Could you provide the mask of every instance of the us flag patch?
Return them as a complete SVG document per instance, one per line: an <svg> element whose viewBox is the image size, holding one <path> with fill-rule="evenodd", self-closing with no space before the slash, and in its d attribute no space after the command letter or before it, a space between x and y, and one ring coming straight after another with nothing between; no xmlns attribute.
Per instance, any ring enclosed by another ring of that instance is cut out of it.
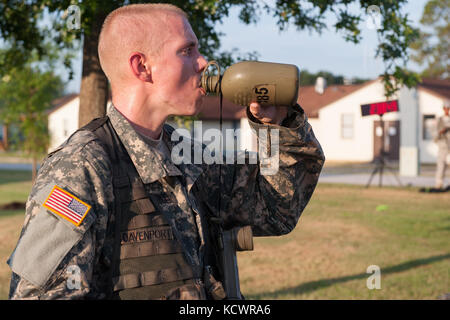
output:
<svg viewBox="0 0 450 320"><path fill-rule="evenodd" d="M54 213L67 220L77 226L79 226L91 208L91 206L87 204L68 192L59 187L55 185L46 200L43 205L45 207Z"/></svg>

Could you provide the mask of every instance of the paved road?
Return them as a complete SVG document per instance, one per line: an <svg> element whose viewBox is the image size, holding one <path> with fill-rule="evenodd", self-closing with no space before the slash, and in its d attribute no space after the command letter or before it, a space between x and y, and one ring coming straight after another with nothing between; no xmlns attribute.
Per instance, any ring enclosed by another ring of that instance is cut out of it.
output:
<svg viewBox="0 0 450 320"><path fill-rule="evenodd" d="M319 183L337 183L361 185L366 185L370 178L370 172L372 171L370 167L362 168L348 167L350 168L325 168L321 174L319 179ZM434 176L430 170L427 170L431 172L424 172L418 177L399 177L402 186L429 187L434 186ZM0 163L0 170L26 170L30 171L32 168L32 164L16 163ZM385 171L382 178L382 186L400 186L394 175L390 171ZM379 182L379 174L376 174L372 180L370 186L378 186ZM447 174L447 179L446 183L449 184L450 180Z"/></svg>
<svg viewBox="0 0 450 320"><path fill-rule="evenodd" d="M26 170L30 171L32 170L32 166L31 164L23 163L0 163L0 170ZM41 165L38 165L38 169L40 166Z"/></svg>
<svg viewBox="0 0 450 320"><path fill-rule="evenodd" d="M341 183L345 184L366 185L370 178L370 174L331 174L323 173L319 178L319 183ZM402 186L429 187L434 186L434 178L429 176L405 177L397 176ZM384 173L382 177L382 186L399 186L399 183L395 176L390 173ZM379 173L372 178L370 186L379 186Z"/></svg>
<svg viewBox="0 0 450 320"><path fill-rule="evenodd" d="M327 166L326 164L319 178L319 182L326 183L337 183L361 185L365 185L368 183L374 168L374 164L368 163L357 163L345 165L337 165L332 163ZM433 187L435 182L434 179L436 169L434 165L421 165L420 170L420 175L416 177L399 176L398 173L399 172L398 163L392 163L389 169L385 168L382 178L382 186L398 186L401 184L403 186L426 187ZM380 176L378 172L373 177L369 186L378 186L379 184ZM446 179L445 184L450 185L450 169L447 169L446 174ZM393 172L398 175L394 176ZM397 177L400 181L399 185Z"/></svg>

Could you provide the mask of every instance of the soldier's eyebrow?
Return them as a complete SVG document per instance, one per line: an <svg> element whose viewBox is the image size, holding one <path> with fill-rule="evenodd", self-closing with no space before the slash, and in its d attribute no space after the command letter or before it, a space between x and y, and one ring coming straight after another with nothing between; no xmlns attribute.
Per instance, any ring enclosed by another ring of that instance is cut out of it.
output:
<svg viewBox="0 0 450 320"><path fill-rule="evenodd" d="M192 47L196 47L197 45L197 41L191 40L192 41L188 41L184 43L181 47L181 50L187 48Z"/></svg>

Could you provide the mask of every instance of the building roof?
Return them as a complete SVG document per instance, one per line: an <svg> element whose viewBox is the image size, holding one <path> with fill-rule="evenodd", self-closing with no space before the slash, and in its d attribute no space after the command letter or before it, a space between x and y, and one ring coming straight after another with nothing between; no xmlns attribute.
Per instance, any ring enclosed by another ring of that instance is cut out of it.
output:
<svg viewBox="0 0 450 320"><path fill-rule="evenodd" d="M310 118L318 118L319 112L320 109L350 94L376 81L377 80L372 80L361 84L351 85L330 85L325 88L323 94L319 94L315 89L315 85L308 86L304 86L299 88L299 95L298 102L305 111L306 115Z"/></svg>
<svg viewBox="0 0 450 320"><path fill-rule="evenodd" d="M301 86L299 89L299 96L297 101L305 111L308 118L317 118L320 109L341 98L366 86L376 80L372 80L359 85L331 85L325 88L323 95L316 92L314 86ZM199 117L201 120L215 120L219 119L219 97L205 97ZM246 117L246 108L232 103L224 99L223 106L223 120L234 120Z"/></svg>
<svg viewBox="0 0 450 320"><path fill-rule="evenodd" d="M50 114L56 111L79 96L80 95L76 93L73 93L60 97L52 101L52 105L53 107L46 112L49 114Z"/></svg>
<svg viewBox="0 0 450 320"><path fill-rule="evenodd" d="M326 88L323 94L316 93L314 86L308 86L300 87L298 102L305 111L309 118L318 118L318 111L322 108L356 91L380 79L379 77L377 79L365 82L366 83L355 85L331 85ZM450 99L450 80L424 78L418 86L418 90L424 90L442 99Z"/></svg>
<svg viewBox="0 0 450 320"><path fill-rule="evenodd" d="M450 101L450 80L426 78L423 78L421 83L419 84L419 88L443 99L449 99Z"/></svg>

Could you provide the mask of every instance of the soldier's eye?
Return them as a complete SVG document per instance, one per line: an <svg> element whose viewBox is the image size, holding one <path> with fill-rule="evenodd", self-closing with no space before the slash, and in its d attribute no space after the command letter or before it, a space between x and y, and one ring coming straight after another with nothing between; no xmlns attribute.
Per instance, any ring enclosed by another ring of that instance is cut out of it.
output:
<svg viewBox="0 0 450 320"><path fill-rule="evenodd" d="M186 47L188 48L184 48L181 53L183 54L181 55L189 56L191 54L192 50L192 48L190 47Z"/></svg>

